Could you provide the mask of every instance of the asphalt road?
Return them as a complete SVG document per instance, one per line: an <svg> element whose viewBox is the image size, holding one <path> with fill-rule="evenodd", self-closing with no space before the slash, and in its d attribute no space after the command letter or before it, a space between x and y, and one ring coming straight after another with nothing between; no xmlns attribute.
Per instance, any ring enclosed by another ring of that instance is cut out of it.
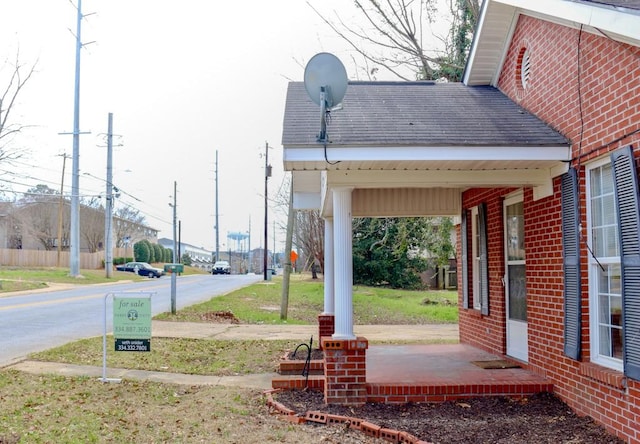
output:
<svg viewBox="0 0 640 444"><path fill-rule="evenodd" d="M76 286L61 290L26 292L14 295L0 297L0 367L16 362L30 353L44 350L79 339L103 335L106 318L107 332L111 331L113 313L111 304L114 294L151 294L153 315L171 310L171 277L166 276L159 279L150 279L146 281L117 283L105 285ZM262 275L198 275L180 276L176 278L176 305L177 309L207 300L243 287L263 279Z"/></svg>

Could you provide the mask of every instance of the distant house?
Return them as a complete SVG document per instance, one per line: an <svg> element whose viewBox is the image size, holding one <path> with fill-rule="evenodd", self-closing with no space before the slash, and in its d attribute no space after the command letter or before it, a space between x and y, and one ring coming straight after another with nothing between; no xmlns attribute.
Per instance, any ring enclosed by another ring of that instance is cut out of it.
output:
<svg viewBox="0 0 640 444"><path fill-rule="evenodd" d="M640 221L637 166L640 155L640 4L637 0L587 1L583 0L484 0L462 84L438 84L430 82L349 82L342 109L330 113L327 144L318 142L319 108L308 98L302 81L288 84L282 143L285 170L292 172L295 209L318 209L325 222L325 305L318 322L322 338L330 336L331 346L349 355L352 346L366 349L366 341L353 335L351 218L369 216L460 216L457 262L461 342L513 359L552 382L555 393L581 414L590 416L629 443L640 443ZM328 369L325 374L325 402L334 403L362 402L362 388L357 375L347 388L332 385L337 378Z"/></svg>
<svg viewBox="0 0 640 444"><path fill-rule="evenodd" d="M0 209L0 248L34 250L56 250L59 243L63 251L69 249L70 211L70 203L67 199L60 200L58 196L43 196L35 200L12 202L2 202ZM80 205L80 251L93 253L104 249L105 221L105 214L104 209ZM157 242L158 230L145 225L114 217L113 222L113 229L114 247L130 248L133 243L145 239L153 243Z"/></svg>
<svg viewBox="0 0 640 444"><path fill-rule="evenodd" d="M211 271L212 265L213 252L209 250L186 243L179 243L179 253L174 262L180 262L185 254L190 257L193 267L199 268L204 270ZM172 239L165 238L161 238L157 240L160 245L173 251L174 247L174 243Z"/></svg>

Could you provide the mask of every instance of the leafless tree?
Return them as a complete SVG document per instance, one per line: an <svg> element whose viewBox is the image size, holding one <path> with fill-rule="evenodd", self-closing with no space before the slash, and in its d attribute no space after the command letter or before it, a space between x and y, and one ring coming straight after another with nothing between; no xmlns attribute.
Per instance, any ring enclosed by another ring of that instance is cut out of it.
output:
<svg viewBox="0 0 640 444"><path fill-rule="evenodd" d="M320 262L321 270L324 270L324 220L321 218L318 210L296 211L296 231L294 239L294 243L303 254L301 258L304 262L304 269L309 270L316 259Z"/></svg>
<svg viewBox="0 0 640 444"><path fill-rule="evenodd" d="M0 69L0 163L9 163L22 157L25 150L15 147L13 143L16 136L29 126L24 124L14 123L11 119L13 112L17 105L17 98L34 73L37 62L32 65L27 65L20 62L18 52L13 62L5 60Z"/></svg>
<svg viewBox="0 0 640 444"><path fill-rule="evenodd" d="M11 215L16 230L20 235L36 239L45 250L51 250L55 249L55 241L57 234L57 224L58 204L56 199L51 201L29 202L19 206Z"/></svg>
<svg viewBox="0 0 640 444"><path fill-rule="evenodd" d="M81 235L84 239L87 248L90 253L94 253L100 250L104 247L105 224L105 210L99 197L92 197L84 200L80 206L80 229Z"/></svg>
<svg viewBox="0 0 640 444"><path fill-rule="evenodd" d="M468 22L472 20L472 29L478 17L480 0L448 0L450 14L449 35L445 37L435 35L428 28L436 19L438 0L355 0L354 5L364 19L362 26L348 23L335 12L335 18L329 18L317 10L308 0L307 3L329 27L355 50L363 58L363 63L355 63L361 68L365 68L369 79L375 79L376 72L381 68L404 80L421 80L436 79L443 76L457 80L464 66L464 61L455 56L459 51L459 44L465 44L463 51L467 51L470 40L460 41L460 30L469 31ZM445 49L436 50L443 44Z"/></svg>
<svg viewBox="0 0 640 444"><path fill-rule="evenodd" d="M146 221L144 215L141 215L139 210L129 206L125 206L117 209L114 213L114 239L116 248L122 248L132 244L144 238L142 235L138 236L139 231L139 227L146 225ZM125 243L127 238L129 239L129 244Z"/></svg>
<svg viewBox="0 0 640 444"><path fill-rule="evenodd" d="M320 215L318 210L301 210L295 212L295 218L293 238L293 245L299 254L298 264L301 263L304 270L308 270L316 258L320 263L321 270L324 270L324 222ZM279 192L274 199L273 204L284 216L288 216L289 206L291 175L285 177Z"/></svg>

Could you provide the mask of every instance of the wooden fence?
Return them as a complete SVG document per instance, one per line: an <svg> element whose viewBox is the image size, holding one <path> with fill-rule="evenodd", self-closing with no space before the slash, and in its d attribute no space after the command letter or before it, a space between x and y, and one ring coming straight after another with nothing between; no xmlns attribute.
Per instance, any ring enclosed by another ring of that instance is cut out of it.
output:
<svg viewBox="0 0 640 444"><path fill-rule="evenodd" d="M29 267L68 267L70 263L70 254L67 250L59 253L57 251L35 250L11 249L0 249L0 266ZM104 251L100 251L95 253L80 253L79 264L81 269L103 269L105 256ZM125 256L125 248L113 248L113 258ZM131 256L132 250L128 249L127 253Z"/></svg>

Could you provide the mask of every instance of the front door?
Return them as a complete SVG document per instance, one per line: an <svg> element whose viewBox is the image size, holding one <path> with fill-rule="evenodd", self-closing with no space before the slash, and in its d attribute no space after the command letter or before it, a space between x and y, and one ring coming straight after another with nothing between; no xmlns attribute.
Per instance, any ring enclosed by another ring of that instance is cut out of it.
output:
<svg viewBox="0 0 640 444"><path fill-rule="evenodd" d="M504 283L506 299L506 323L507 355L528 362L528 337L526 283L526 271L524 233L524 207L521 193L505 199L504 203L505 251L506 262Z"/></svg>

